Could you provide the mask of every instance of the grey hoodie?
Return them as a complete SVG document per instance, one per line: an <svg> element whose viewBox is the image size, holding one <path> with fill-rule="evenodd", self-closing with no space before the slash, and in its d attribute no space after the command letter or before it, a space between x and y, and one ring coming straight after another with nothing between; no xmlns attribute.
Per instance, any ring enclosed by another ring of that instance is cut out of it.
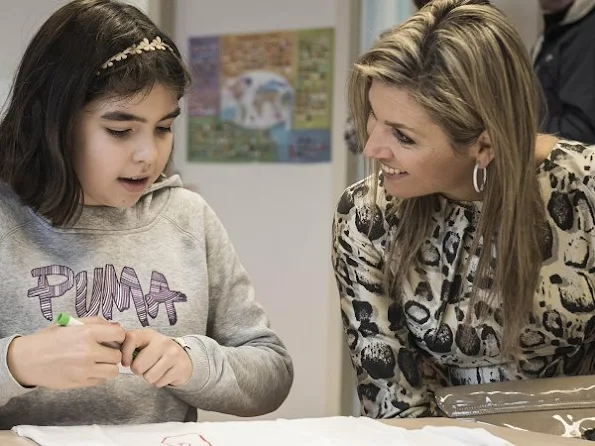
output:
<svg viewBox="0 0 595 446"><path fill-rule="evenodd" d="M0 428L6 429L18 424L53 425L93 424L123 424L196 420L196 408L245 416L267 413L278 407L288 394L293 378L292 362L281 341L271 329L265 312L254 300L254 290L221 224L212 210L199 195L184 189L178 175L154 184L134 207L123 210L105 207L84 207L81 217L72 228L56 228L24 206L8 188L0 185L0 283ZM156 389L136 375L121 373L118 378L98 387L70 390L27 389L19 385L10 374L6 361L8 345L16 335L26 335L54 323L58 312L66 312L79 317L98 315L120 322L125 329L148 327L169 336L184 337L194 366L192 377L185 386Z"/></svg>

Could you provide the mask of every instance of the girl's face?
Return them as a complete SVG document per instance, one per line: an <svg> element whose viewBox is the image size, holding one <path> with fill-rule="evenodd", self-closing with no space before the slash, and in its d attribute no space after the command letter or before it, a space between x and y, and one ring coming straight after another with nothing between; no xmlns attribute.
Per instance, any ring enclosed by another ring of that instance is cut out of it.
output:
<svg viewBox="0 0 595 446"><path fill-rule="evenodd" d="M125 208L133 206L139 200L146 188L153 184L163 171L170 157L173 145L172 124L180 112L177 98L173 92L160 84L156 84L150 92L142 92L130 98L125 99L111 98L97 100L90 103L79 113L76 123L74 157L74 167L83 191L85 205Z"/></svg>

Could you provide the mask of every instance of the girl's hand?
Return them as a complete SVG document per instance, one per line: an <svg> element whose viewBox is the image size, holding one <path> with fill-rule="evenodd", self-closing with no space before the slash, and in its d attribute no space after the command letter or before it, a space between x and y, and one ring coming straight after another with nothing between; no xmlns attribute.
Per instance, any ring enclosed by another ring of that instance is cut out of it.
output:
<svg viewBox="0 0 595 446"><path fill-rule="evenodd" d="M122 365L126 367L130 366L131 371L135 374L143 377L150 384L160 388L168 385L175 386L183 385L190 379L193 367L191 359L185 350L176 342L169 337L150 329L126 331L126 337L121 349L122 353ZM141 349L134 361L132 356L135 349Z"/></svg>
<svg viewBox="0 0 595 446"><path fill-rule="evenodd" d="M37 386L52 389L66 389L101 385L106 381L117 377L119 373L118 366L122 356L120 350L102 345L105 342L123 343L126 333L118 324L112 324L99 317L81 319L85 325L64 327L53 325L27 336L15 338L9 345L7 359L9 370L17 382L26 387Z"/></svg>

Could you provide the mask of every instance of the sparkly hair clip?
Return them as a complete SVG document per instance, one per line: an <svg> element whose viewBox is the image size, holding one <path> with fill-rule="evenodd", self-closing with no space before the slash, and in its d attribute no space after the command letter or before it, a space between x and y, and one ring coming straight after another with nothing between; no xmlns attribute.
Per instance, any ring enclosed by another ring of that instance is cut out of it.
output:
<svg viewBox="0 0 595 446"><path fill-rule="evenodd" d="M162 41L161 37L157 36L150 42L146 37L139 43L131 46L107 60L104 64L101 65L101 69L97 73L98 76L101 72L101 71L113 66L115 62L119 62L132 56L146 52L158 50L166 51L168 50L174 52L170 45Z"/></svg>

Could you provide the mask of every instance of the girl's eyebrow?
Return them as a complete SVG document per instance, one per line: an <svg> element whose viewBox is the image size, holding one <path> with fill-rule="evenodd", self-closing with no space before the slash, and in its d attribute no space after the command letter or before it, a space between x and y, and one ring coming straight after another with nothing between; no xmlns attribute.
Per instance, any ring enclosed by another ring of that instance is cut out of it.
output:
<svg viewBox="0 0 595 446"><path fill-rule="evenodd" d="M102 115L101 119L112 121L124 122L131 121L146 123L149 121L145 118L128 113L126 112L116 111L114 112L108 112ZM173 111L164 116L158 121L163 121L169 119L177 117L181 112L180 108L176 107Z"/></svg>

